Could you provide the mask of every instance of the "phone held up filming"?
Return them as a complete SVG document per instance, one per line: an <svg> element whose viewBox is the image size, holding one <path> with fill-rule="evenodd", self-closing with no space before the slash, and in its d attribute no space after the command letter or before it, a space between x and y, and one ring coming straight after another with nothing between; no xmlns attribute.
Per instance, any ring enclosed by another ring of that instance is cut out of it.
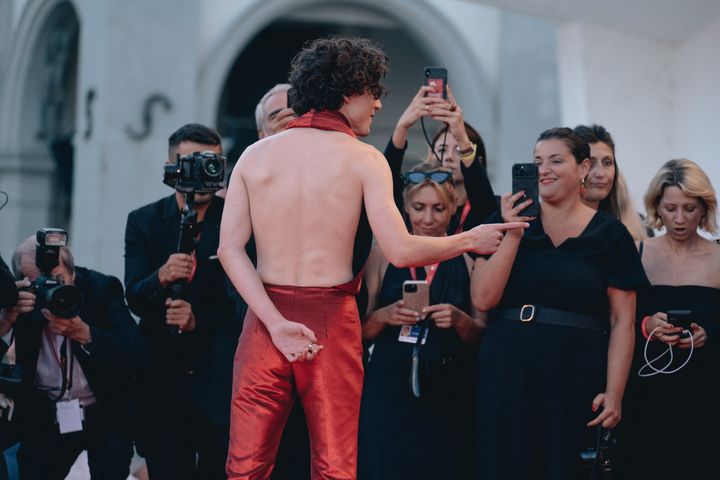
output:
<svg viewBox="0 0 720 480"><path fill-rule="evenodd" d="M523 196L515 203L514 207L531 198L533 202L520 212L521 216L537 217L540 212L538 185L538 167L533 163L517 163L512 166L512 193L515 194L521 191L524 192Z"/></svg>
<svg viewBox="0 0 720 480"><path fill-rule="evenodd" d="M443 67L434 67L430 66L425 68L424 71L425 85L430 86L434 89L432 92L427 93L427 96L436 97L440 97L447 100L447 69Z"/></svg>

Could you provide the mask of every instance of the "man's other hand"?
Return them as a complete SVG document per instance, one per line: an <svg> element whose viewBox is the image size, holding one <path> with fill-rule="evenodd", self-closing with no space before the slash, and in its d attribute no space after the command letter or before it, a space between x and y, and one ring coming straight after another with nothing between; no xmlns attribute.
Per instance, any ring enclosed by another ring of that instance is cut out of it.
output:
<svg viewBox="0 0 720 480"><path fill-rule="evenodd" d="M159 283L164 287L178 280L186 280L190 278L194 267L194 260L191 255L183 253L177 253L170 255L167 261L158 271Z"/></svg>
<svg viewBox="0 0 720 480"><path fill-rule="evenodd" d="M165 303L167 308L166 315L166 323L169 325L176 325L181 332L186 332L194 330L196 327L196 321L193 313L191 304L184 300L178 299L170 299L168 298Z"/></svg>
<svg viewBox="0 0 720 480"><path fill-rule="evenodd" d="M41 312L48 321L48 325L51 331L56 334L62 336L67 337L84 345L92 341L90 329L88 325L78 316L71 318L61 318L54 315L47 309L42 309Z"/></svg>

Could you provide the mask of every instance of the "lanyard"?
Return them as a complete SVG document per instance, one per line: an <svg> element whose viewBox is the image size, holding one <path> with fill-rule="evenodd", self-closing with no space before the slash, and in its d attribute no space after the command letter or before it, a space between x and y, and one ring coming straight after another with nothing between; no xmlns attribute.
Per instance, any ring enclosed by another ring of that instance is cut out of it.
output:
<svg viewBox="0 0 720 480"><path fill-rule="evenodd" d="M62 383L60 394L53 400L58 401L64 396L66 392L69 394L72 387L72 377L74 360L72 355L71 355L68 363L68 341L67 337L64 337L59 349L59 355L55 349L56 341L48 334L47 330L43 330L51 347L54 357L61 369Z"/></svg>
<svg viewBox="0 0 720 480"><path fill-rule="evenodd" d="M431 285L437 271L439 264L439 262L427 266L429 271L426 274L426 280L429 286ZM413 280L417 280L417 272L415 267L409 267L411 277Z"/></svg>
<svg viewBox="0 0 720 480"><path fill-rule="evenodd" d="M455 234L460 234L463 230L464 225L471 210L471 206L469 201L466 201L466 202L463 208L458 226L456 229Z"/></svg>

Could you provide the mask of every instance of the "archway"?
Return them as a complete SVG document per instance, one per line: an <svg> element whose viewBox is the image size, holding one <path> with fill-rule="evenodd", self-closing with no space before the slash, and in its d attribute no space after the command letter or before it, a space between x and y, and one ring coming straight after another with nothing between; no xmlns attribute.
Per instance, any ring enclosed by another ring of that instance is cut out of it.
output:
<svg viewBox="0 0 720 480"><path fill-rule="evenodd" d="M239 13L232 25L209 52L203 64L199 84L202 98L218 98L217 104L207 103L201 106L200 117L207 123L217 125L228 141L233 142L228 158L235 160L244 147L256 139L253 111L259 98L276 83L286 81L290 60L305 40L328 34L364 35L378 41L391 57L390 74L386 82L392 93L383 102L383 111L374 119L373 134L366 140L382 150L390 136L395 123L421 83L423 66L431 64L441 64L449 68L451 80L459 97L472 99L473 106L466 108L466 113L482 112L480 128L492 138L494 124L492 94L481 65L466 60L471 57L470 47L452 26L442 12L426 2L401 2L397 0L358 0L351 2L305 2L301 9L290 0L279 0L272 2L260 2ZM422 133L416 128L410 141L410 156L417 160L425 154L426 149ZM262 50L262 62L256 60Z"/></svg>
<svg viewBox="0 0 720 480"><path fill-rule="evenodd" d="M79 27L78 14L70 1L30 1L23 11L10 51L8 75L3 86L4 111L0 115L0 124L3 131L0 135L0 146L7 152L0 168L7 181L11 202L8 206L9 223L15 223L12 231L18 238L2 237L3 245L13 245L40 226L70 227L70 201L72 197L73 136L75 129L75 113Z"/></svg>

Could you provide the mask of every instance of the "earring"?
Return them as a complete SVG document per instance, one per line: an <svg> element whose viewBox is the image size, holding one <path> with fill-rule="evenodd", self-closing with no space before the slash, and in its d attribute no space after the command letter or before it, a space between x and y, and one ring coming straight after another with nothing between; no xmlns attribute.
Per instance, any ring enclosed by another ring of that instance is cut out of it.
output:
<svg viewBox="0 0 720 480"><path fill-rule="evenodd" d="M586 192L585 187L585 183L586 177L584 177L581 179L579 191L580 193L580 194L584 196Z"/></svg>

